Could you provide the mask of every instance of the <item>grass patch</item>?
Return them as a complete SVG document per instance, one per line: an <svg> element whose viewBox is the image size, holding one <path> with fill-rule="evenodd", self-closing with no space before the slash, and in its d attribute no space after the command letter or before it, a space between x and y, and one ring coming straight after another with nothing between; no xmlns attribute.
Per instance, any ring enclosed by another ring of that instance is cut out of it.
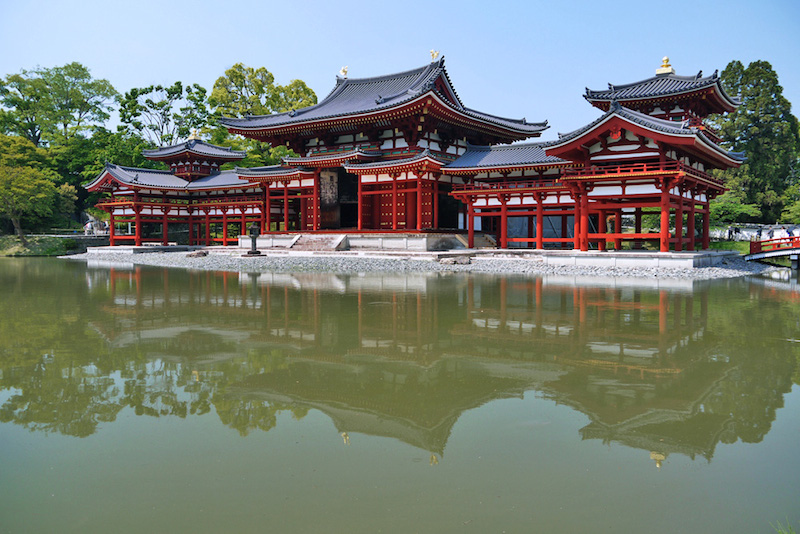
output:
<svg viewBox="0 0 800 534"><path fill-rule="evenodd" d="M796 532L787 519L786 527L779 522L775 525L769 524L774 529L776 533L781 534L796 534Z"/></svg>
<svg viewBox="0 0 800 534"><path fill-rule="evenodd" d="M17 236L10 236L0 236L0 257L17 256L58 256L76 252L80 246L76 240L68 238L61 238L45 236L27 236L28 245L26 246L21 243Z"/></svg>
<svg viewBox="0 0 800 534"><path fill-rule="evenodd" d="M749 254L750 250L750 241L712 241L709 245L709 250L732 250L740 253L741 254Z"/></svg>

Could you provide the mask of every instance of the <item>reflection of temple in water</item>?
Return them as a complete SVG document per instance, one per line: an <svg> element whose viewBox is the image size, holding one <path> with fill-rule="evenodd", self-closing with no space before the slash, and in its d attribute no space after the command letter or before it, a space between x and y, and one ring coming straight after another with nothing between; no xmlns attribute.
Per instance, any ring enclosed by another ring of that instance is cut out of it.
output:
<svg viewBox="0 0 800 534"><path fill-rule="evenodd" d="M88 270L94 288L107 288L108 300L103 315L92 322L114 352L132 350L181 367L186 383L204 391L224 422L244 433L255 427L267 430L275 423L275 407L303 414L313 408L329 416L346 441L355 433L392 437L441 456L453 425L463 412L499 398L518 396L533 388L586 414L592 421L580 431L581 438L616 442L649 451L658 464L670 453L711 458L717 443L738 439L733 413L719 405L736 383L736 366L728 354L718 352L719 340L707 335L708 299L707 291L653 289L629 284L600 287L566 284L558 278L509 278L453 274L365 275L193 272L132 268Z"/></svg>

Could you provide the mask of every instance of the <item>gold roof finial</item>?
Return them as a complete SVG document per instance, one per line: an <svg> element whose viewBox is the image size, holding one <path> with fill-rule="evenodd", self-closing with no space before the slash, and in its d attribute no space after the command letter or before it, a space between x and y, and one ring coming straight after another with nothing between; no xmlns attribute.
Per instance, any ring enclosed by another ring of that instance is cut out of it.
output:
<svg viewBox="0 0 800 534"><path fill-rule="evenodd" d="M430 52L432 62L435 62L438 58L441 52L433 49L431 49Z"/></svg>
<svg viewBox="0 0 800 534"><path fill-rule="evenodd" d="M348 66L343 66L340 70L339 75L343 78L347 78L348 70Z"/></svg>
<svg viewBox="0 0 800 534"><path fill-rule="evenodd" d="M662 63L661 67L656 70L656 75L667 74L675 74L675 71L670 64L669 57L665 55L662 59Z"/></svg>
<svg viewBox="0 0 800 534"><path fill-rule="evenodd" d="M666 458L666 454L654 451L650 451L650 459L655 461L656 466L659 471L661 467L663 462Z"/></svg>
<svg viewBox="0 0 800 534"><path fill-rule="evenodd" d="M190 135L188 139L191 140L201 140L201 139L198 133L197 129L192 129L191 135Z"/></svg>

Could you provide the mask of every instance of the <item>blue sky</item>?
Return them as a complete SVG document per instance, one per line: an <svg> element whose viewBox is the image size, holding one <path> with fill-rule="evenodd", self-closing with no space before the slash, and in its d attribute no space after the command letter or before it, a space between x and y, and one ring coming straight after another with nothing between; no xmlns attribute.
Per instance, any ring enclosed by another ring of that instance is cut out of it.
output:
<svg viewBox="0 0 800 534"><path fill-rule="evenodd" d="M800 2L790 0L633 2L487 1L375 2L326 1L284 2L233 0L225 3L199 0L117 2L106 0L24 1L0 0L0 75L77 61L89 67L95 77L108 79L120 92L156 83L198 83L210 90L216 78L236 62L271 70L279 84L302 78L322 98L328 93L341 66L348 65L350 77L372 76L420 67L430 61L429 49L441 50L455 88L466 105L488 113L531 121L548 120L551 126L542 139L580 127L600 114L581 97L587 87L600 90L609 83L622 84L653 76L663 55L668 55L678 74L693 75L702 70L706 75L736 59L743 63L765 59L773 65L796 115L800 100Z"/></svg>

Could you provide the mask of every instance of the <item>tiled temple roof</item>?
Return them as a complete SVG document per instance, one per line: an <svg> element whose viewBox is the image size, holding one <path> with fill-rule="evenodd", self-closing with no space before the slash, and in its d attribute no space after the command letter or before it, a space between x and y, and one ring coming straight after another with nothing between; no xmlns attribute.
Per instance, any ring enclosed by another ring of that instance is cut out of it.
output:
<svg viewBox="0 0 800 534"><path fill-rule="evenodd" d="M177 156L186 152L214 159L239 160L245 157L246 153L242 151L235 151L230 148L210 144L198 139L190 139L185 142L166 147L161 147L156 149L142 150L143 155L149 159L162 159Z"/></svg>
<svg viewBox="0 0 800 534"><path fill-rule="evenodd" d="M241 118L221 118L220 123L229 128L244 130L253 130L373 112L389 109L413 100L428 92L438 93L449 106L467 116L483 121L533 135L539 133L547 127L546 121L539 123L529 123L524 119L512 119L494 116L464 107L454 90L444 67L444 57L424 67L389 75L364 78L347 78L337 77L336 86L323 100L316 105L283 113ZM446 94L439 92L434 83L442 75L450 91Z"/></svg>
<svg viewBox="0 0 800 534"><path fill-rule="evenodd" d="M243 177L258 178L278 178L295 177L304 174L313 175L315 170L307 168L295 166L291 167L283 165L272 165L268 166L245 168L236 167L233 172Z"/></svg>
<svg viewBox="0 0 800 534"><path fill-rule="evenodd" d="M300 165L317 166L321 163L339 163L354 160L376 159L382 155L382 151L370 150L362 150L360 147L355 149L346 151L319 153L304 157L286 157L282 159L283 163L287 165L297 166Z"/></svg>
<svg viewBox="0 0 800 534"><path fill-rule="evenodd" d="M169 171L146 169L107 164L104 171L91 183L87 184L85 188L90 190L107 173L114 177L120 183L134 187L146 188L190 191L195 190L200 190L249 187L253 183L240 179L236 172L231 170L224 171L200 178L190 182L174 175Z"/></svg>
<svg viewBox="0 0 800 534"><path fill-rule="evenodd" d="M609 102L613 100L620 101L640 100L670 96L693 92L708 87L716 86L723 99L727 100L728 104L734 108L740 104L739 99L728 96L722 87L720 79L716 71L710 76L702 77L702 71L695 76L681 76L673 74L662 74L637 82L621 85L610 84L607 90L591 90L587 87L584 98L590 102L599 101Z"/></svg>
<svg viewBox="0 0 800 534"><path fill-rule="evenodd" d="M444 172L478 168L497 168L533 165L557 165L571 163L560 158L547 155L544 149L553 142L541 142L510 145L482 146L468 145L467 150L456 160L442 168Z"/></svg>
<svg viewBox="0 0 800 534"><path fill-rule="evenodd" d="M596 120L574 131L564 134L559 133L559 140L549 143L548 147L561 146L591 130L615 115L645 128L675 136L688 137L696 137L704 144L710 147L722 155L739 162L745 161L744 153L730 152L718 145L706 136L700 128L688 125L688 121L673 121L661 119L623 107L615 100L611 105L609 110Z"/></svg>

